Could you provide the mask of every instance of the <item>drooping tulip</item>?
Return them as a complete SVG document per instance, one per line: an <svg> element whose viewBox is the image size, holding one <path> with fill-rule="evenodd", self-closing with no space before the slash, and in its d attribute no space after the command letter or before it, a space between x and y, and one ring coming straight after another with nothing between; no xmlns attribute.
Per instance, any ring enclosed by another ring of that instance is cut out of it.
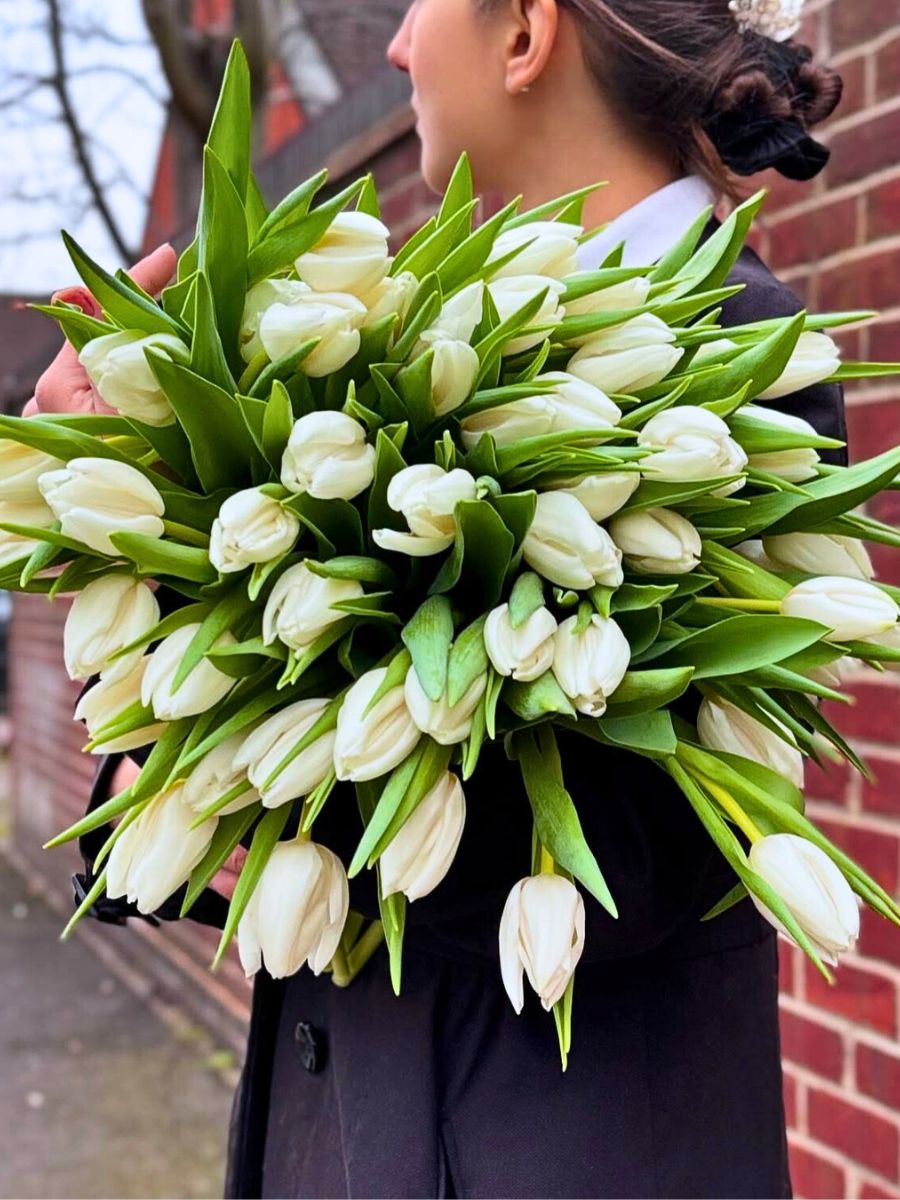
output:
<svg viewBox="0 0 900 1200"><path fill-rule="evenodd" d="M361 340L359 330L367 314L366 306L352 294L337 292L312 292L300 296L290 304L276 303L265 310L259 321L259 340L271 360L275 361L298 349L311 338L319 338L318 345L300 362L300 371L315 379L332 374L347 364L358 351Z"/></svg>
<svg viewBox="0 0 900 1200"><path fill-rule="evenodd" d="M249 488L236 493L224 501L212 526L210 537L209 559L220 573L240 572L257 563L267 562L286 554L296 543L300 530L300 521L293 512L257 488Z"/></svg>
<svg viewBox="0 0 900 1200"><path fill-rule="evenodd" d="M623 553L627 564L638 573L673 575L690 573L699 565L703 542L695 527L685 518L672 510L658 508L638 510L614 516L610 523L610 533L615 543Z"/></svg>
<svg viewBox="0 0 900 1200"><path fill-rule="evenodd" d="M151 708L158 719L168 721L201 714L220 702L235 684L236 680L218 669L208 658L203 658L173 693L172 688L176 675L190 643L200 627L199 623L192 623L182 627L165 638L150 655L142 683L141 699L145 706ZM213 648L234 644L235 638L229 631L218 638Z"/></svg>
<svg viewBox="0 0 900 1200"><path fill-rule="evenodd" d="M569 362L567 370L609 394L632 393L654 385L669 375L683 355L683 351L674 345L675 335L664 322L652 314L643 314L620 325L593 335L586 340Z"/></svg>
<svg viewBox="0 0 900 1200"><path fill-rule="evenodd" d="M523 974L527 974L530 984L547 1012L562 998L584 949L585 912L583 899L574 885L561 875L541 874L520 880L511 890L502 913L499 936L501 974L505 989L516 1012L521 1013L524 1003Z"/></svg>
<svg viewBox="0 0 900 1200"><path fill-rule="evenodd" d="M484 629L484 645L490 661L498 674L523 682L533 681L551 668L554 652L554 635L557 629L557 620L546 607L537 608L517 629L510 624L509 605L503 604L488 613Z"/></svg>
<svg viewBox="0 0 900 1200"><path fill-rule="evenodd" d="M408 900L414 901L432 892L445 877L453 862L463 833L466 811L464 794L459 778L448 770L419 803L390 842L379 859L382 897L404 892Z"/></svg>
<svg viewBox="0 0 900 1200"><path fill-rule="evenodd" d="M258 790L264 806L270 808L307 796L325 779L331 769L335 737L334 730L324 733L298 754L267 788L265 783L294 746L309 732L325 711L329 701L322 699L306 699L291 704L266 719L242 742L234 757L235 767L246 771L250 781Z"/></svg>
<svg viewBox="0 0 900 1200"><path fill-rule="evenodd" d="M101 728L109 724L128 709L141 702L141 688L145 669L149 660L138 651L115 661L100 673L98 680L80 696L73 715L75 720L84 721L90 741L95 741ZM91 754L123 753L157 741L166 727L165 723L148 720L147 724L126 733L107 736L91 749Z"/></svg>
<svg viewBox="0 0 900 1200"><path fill-rule="evenodd" d="M390 508L404 516L409 527L409 533L390 529L374 530L372 536L377 545L383 549L418 557L440 553L453 543L456 528L455 509L460 500L475 500L477 488L475 479L469 472L458 468L448 472L433 464L420 464L401 469L390 481L387 491L387 502Z"/></svg>
<svg viewBox="0 0 900 1200"><path fill-rule="evenodd" d="M548 480L545 486L555 491L569 492L579 500L595 521L603 521L617 512L627 503L641 483L640 471L611 471L603 473L584 475L568 479L560 478Z"/></svg>
<svg viewBox="0 0 900 1200"><path fill-rule="evenodd" d="M350 688L339 711L334 749L334 762L337 779L357 782L377 778L392 770L412 752L421 735L408 709L402 684L391 688L367 711L386 674L386 668L377 668L364 674Z"/></svg>
<svg viewBox="0 0 900 1200"><path fill-rule="evenodd" d="M61 460L31 447L8 439L0 439L0 504L12 503L16 504L43 505L43 499L38 487L38 479L46 472L64 466Z"/></svg>
<svg viewBox="0 0 900 1200"><path fill-rule="evenodd" d="M804 780L804 759L792 735L786 727L775 721L784 730L784 739L745 711L719 696L706 696L701 703L697 718L697 729L700 742L706 747L745 757L769 768L802 789Z"/></svg>
<svg viewBox="0 0 900 1200"><path fill-rule="evenodd" d="M837 372L841 365L840 351L833 339L822 332L806 331L801 334L796 347L787 366L779 379L758 397L762 400L773 400L788 396L826 380Z"/></svg>
<svg viewBox="0 0 900 1200"><path fill-rule="evenodd" d="M277 639L294 651L302 652L333 624L346 618L347 614L332 606L338 602L360 598L363 593L362 585L357 581L322 577L311 571L304 561L287 569L277 580L266 603L263 613L263 638L266 645L270 645Z"/></svg>
<svg viewBox="0 0 900 1200"><path fill-rule="evenodd" d="M863 542L855 538L838 535L796 533L765 537L761 540L767 556L781 568L793 569L812 574L824 574L868 580L872 580L875 574L872 562Z"/></svg>
<svg viewBox="0 0 900 1200"><path fill-rule="evenodd" d="M577 497L565 492L547 492L538 495L535 516L523 543L523 557L533 569L545 578L562 587L586 590L599 583L611 587L618 587L623 581L621 553L608 533L592 519Z"/></svg>
<svg viewBox="0 0 900 1200"><path fill-rule="evenodd" d="M86 343L79 354L79 360L104 402L122 415L155 427L175 424L176 416L147 359L145 350L152 350L171 360L187 362L188 349L178 336L160 333L143 336L130 330L97 337Z"/></svg>
<svg viewBox="0 0 900 1200"><path fill-rule="evenodd" d="M748 456L731 435L728 425L721 417L703 407L685 405L667 409L653 416L638 433L638 446L655 452L642 461L642 470L650 478L674 481L700 481L742 474L748 463ZM717 490L716 495L727 495L742 488L745 481L741 478Z"/></svg>
<svg viewBox="0 0 900 1200"><path fill-rule="evenodd" d="M318 292L348 293L362 297L383 281L389 267L388 240L390 232L382 222L372 215L359 211L350 211L337 214L320 241L294 261L299 278Z"/></svg>
<svg viewBox="0 0 900 1200"><path fill-rule="evenodd" d="M488 267L521 247L520 252L505 265L492 272L491 279L506 278L519 275L549 276L560 280L577 270L578 239L584 231L580 225L559 221L546 221L536 220L500 233L495 240L487 263Z"/></svg>
<svg viewBox="0 0 900 1200"><path fill-rule="evenodd" d="M375 449L366 440L366 431L360 423L345 413L334 411L316 411L300 417L294 424L281 462L281 482L290 492L309 495L319 499L353 499L371 484L374 474Z"/></svg>
<svg viewBox="0 0 900 1200"><path fill-rule="evenodd" d="M427 734L441 745L452 745L464 741L471 731L474 712L485 690L486 678L482 676L475 680L455 705L449 705L444 696L438 701L432 701L426 694L420 683L414 666L410 666L405 679L404 694L407 708L414 723L420 731Z"/></svg>
<svg viewBox="0 0 900 1200"><path fill-rule="evenodd" d="M570 617L559 626L554 638L553 674L563 691L573 702L578 711L592 717L601 717L606 710L609 698L620 685L628 669L631 653L628 641L618 624L611 618L604 618L595 612L585 630L578 632L578 616Z"/></svg>
<svg viewBox="0 0 900 1200"><path fill-rule="evenodd" d="M821 576L796 585L782 600L781 610L784 615L803 618L820 623L831 630L826 640L840 642L872 637L891 630L900 618L900 610L893 599L875 585L865 580L835 576Z"/></svg>
<svg viewBox="0 0 900 1200"><path fill-rule="evenodd" d="M245 765L238 761L238 754L247 739L243 733L237 733L226 739L203 757L193 768L184 785L183 800L197 815L242 784L244 789L215 814L223 817L260 801L259 793L248 779Z"/></svg>

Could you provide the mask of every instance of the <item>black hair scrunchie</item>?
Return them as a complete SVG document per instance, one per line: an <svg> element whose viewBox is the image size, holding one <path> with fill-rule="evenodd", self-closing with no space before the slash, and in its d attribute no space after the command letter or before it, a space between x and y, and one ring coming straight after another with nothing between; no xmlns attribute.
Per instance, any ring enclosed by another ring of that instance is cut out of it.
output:
<svg viewBox="0 0 900 1200"><path fill-rule="evenodd" d="M772 167L786 178L797 181L810 181L824 169L832 155L830 149L811 136L798 119L778 117L762 117L754 121L739 113L723 113L707 123L706 130L717 149L724 164L738 175L749 176Z"/></svg>

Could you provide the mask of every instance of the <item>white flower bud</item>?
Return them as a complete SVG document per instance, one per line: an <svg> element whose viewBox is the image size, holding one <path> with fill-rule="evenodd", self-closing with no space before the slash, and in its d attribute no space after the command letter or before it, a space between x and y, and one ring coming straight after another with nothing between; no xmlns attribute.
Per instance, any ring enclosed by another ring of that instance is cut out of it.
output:
<svg viewBox="0 0 900 1200"><path fill-rule="evenodd" d="M603 473L581 476L567 479L561 478L546 481L545 486L553 490L572 494L581 502L595 521L602 521L619 511L635 493L641 482L640 471L611 471Z"/></svg>
<svg viewBox="0 0 900 1200"><path fill-rule="evenodd" d="M828 379L840 369L841 361L839 348L830 336L819 332L807 331L801 334L797 345L785 370L779 379L758 397L762 400L772 400L793 394Z"/></svg>
<svg viewBox="0 0 900 1200"><path fill-rule="evenodd" d="M461 424L463 444L471 449L485 433L490 433L498 446L508 445L525 438L566 431L609 430L615 427L622 415L619 407L597 388L565 372L554 372L538 377L538 382L553 382L556 386L554 391L524 398L480 412L464 419Z"/></svg>
<svg viewBox="0 0 900 1200"><path fill-rule="evenodd" d="M122 415L155 427L175 424L176 416L154 374L145 354L145 350L152 349L175 361L187 362L187 348L178 336L166 334L141 335L124 331L92 339L82 348L78 358L104 402Z"/></svg>
<svg viewBox="0 0 900 1200"><path fill-rule="evenodd" d="M749 456L750 467L770 474L789 482L802 483L817 476L820 456L815 448L809 447L755 454ZM753 405L745 405L741 410L741 416L815 438L817 434L813 426L802 418L773 409L763 409Z"/></svg>
<svg viewBox="0 0 900 1200"><path fill-rule="evenodd" d="M582 633L577 632L578 616L570 617L560 625L554 638L553 673L562 690L573 702L578 711L592 717L601 717L606 710L608 699L620 685L628 669L631 653L628 641L618 624L612 619L593 614L590 623Z"/></svg>
<svg viewBox="0 0 900 1200"><path fill-rule="evenodd" d="M835 576L823 576L798 584L782 599L781 610L783 615L802 618L820 623L832 631L825 640L843 642L872 637L890 630L900 618L900 612L895 602L875 585L865 580Z"/></svg>
<svg viewBox="0 0 900 1200"><path fill-rule="evenodd" d="M401 763L413 750L421 735L406 705L403 686L393 687L366 713L369 704L384 680L387 668L377 668L366 673L351 686L339 711L334 752L335 771L339 780L357 782L380 777Z"/></svg>
<svg viewBox="0 0 900 1200"><path fill-rule="evenodd" d="M334 219L323 237L309 250L299 256L295 261L295 267L300 278L318 292L344 292L361 296L370 291L382 281L389 268L388 244L389 230L380 220L363 211L340 212Z"/></svg>
<svg viewBox="0 0 900 1200"><path fill-rule="evenodd" d="M446 772L423 798L390 842L379 859L382 897L403 892L409 901L414 901L432 892L444 878L452 865L463 833L466 813L464 793L458 777L451 772Z"/></svg>
<svg viewBox="0 0 900 1200"><path fill-rule="evenodd" d="M567 317L592 315L609 312L623 312L641 307L646 303L651 286L651 281L642 275L604 288L598 291L565 303L565 313ZM579 346L586 344L596 334L589 334L581 337L569 339L572 345ZM578 282L578 275L566 281L571 285Z"/></svg>
<svg viewBox="0 0 900 1200"><path fill-rule="evenodd" d="M292 492L308 494L319 499L353 499L370 485L374 476L375 449L366 442L366 432L362 425L347 414L336 411L316 411L300 417L294 424L281 462L281 483Z"/></svg>
<svg viewBox="0 0 900 1200"><path fill-rule="evenodd" d="M769 768L802 789L804 780L804 760L790 731L778 721L772 718L783 730L787 741L772 731L765 725L733 704L719 697L706 696L701 703L697 719L699 741L708 748L742 756Z"/></svg>
<svg viewBox="0 0 900 1200"><path fill-rule="evenodd" d="M55 514L39 495L35 502L13 501L0 501L0 522L46 529L53 525L56 519ZM0 567L5 567L11 563L29 556L41 542L16 533L0 530Z"/></svg>
<svg viewBox="0 0 900 1200"><path fill-rule="evenodd" d="M258 488L250 488L235 493L223 503L212 526L210 538L209 557L214 567L221 573L239 572L256 563L267 562L288 552L296 543L300 530L300 522L295 514Z"/></svg>
<svg viewBox="0 0 900 1200"><path fill-rule="evenodd" d="M245 742L246 734L238 733L226 739L203 757L194 767L184 784L183 802L198 815L240 785L244 785L244 791L217 812L216 816L226 816L260 801L260 795L248 779L245 765L237 761L238 754Z"/></svg>
<svg viewBox="0 0 900 1200"><path fill-rule="evenodd" d="M0 439L0 504L12 503L45 506L37 484L40 476L48 471L63 467L64 463L58 459L30 447L11 440Z"/></svg>
<svg viewBox="0 0 900 1200"><path fill-rule="evenodd" d="M370 327L387 316L398 314L401 326L405 322L414 295L419 285L419 280L412 272L402 271L395 276L387 276L367 292L359 294L368 311L362 327Z"/></svg>
<svg viewBox="0 0 900 1200"><path fill-rule="evenodd" d="M732 437L725 421L708 409L686 405L667 409L652 417L638 433L638 446L657 451L642 462L642 470L648 478L675 481L700 481L741 474L747 466L748 458L743 449ZM724 496L741 489L746 481L742 478L719 489L715 494Z"/></svg>
<svg viewBox="0 0 900 1200"><path fill-rule="evenodd" d="M453 543L456 528L455 509L459 501L476 499L477 484L473 476L462 468L447 472L434 464L420 464L401 469L390 481L387 491L387 503L392 510L403 514L409 526L409 533L388 529L374 530L372 536L377 545L383 549L418 557L440 553Z"/></svg>
<svg viewBox="0 0 900 1200"><path fill-rule="evenodd" d="M837 535L796 533L762 538L766 555L780 567L797 570L812 574L823 574L872 580L875 573L873 565L865 546L859 539Z"/></svg>
<svg viewBox="0 0 900 1200"><path fill-rule="evenodd" d="M450 706L444 697L436 702L429 699L420 683L414 666L410 666L406 676L404 687L405 702L412 720L420 731L429 735L439 744L452 745L464 741L471 731L475 710L485 690L486 677L482 676L475 681L455 705Z"/></svg>
<svg viewBox="0 0 900 1200"><path fill-rule="evenodd" d="M560 281L540 274L518 274L505 278L498 278L488 282L487 286L502 323L540 293L545 293L539 310L525 329L503 345L502 354L506 356L518 354L541 344L548 336L548 332L532 332L534 326L551 324L563 320L564 313L559 300L566 287Z"/></svg>
<svg viewBox="0 0 900 1200"><path fill-rule="evenodd" d="M296 840L276 844L238 926L238 949L241 963L248 978L256 973L264 963L271 978L282 978L295 974L306 962L318 976L331 961L338 948L349 908L349 888L343 865L332 851L313 842Z"/></svg>
<svg viewBox="0 0 900 1200"><path fill-rule="evenodd" d="M610 523L611 536L624 555L627 564L638 573L674 575L690 573L699 565L703 542L695 527L679 513L663 508L637 510L615 516Z"/></svg>
<svg viewBox="0 0 900 1200"><path fill-rule="evenodd" d="M64 659L70 679L85 680L104 669L113 655L155 627L160 617L159 605L153 591L145 584L128 575L115 573L93 580L75 597L66 620L64 635Z"/></svg>
<svg viewBox="0 0 900 1200"><path fill-rule="evenodd" d="M277 777L269 788L264 787L267 780L291 750L322 716L330 701L323 699L307 699L291 704L268 718L245 739L234 756L235 767L246 771L251 782L258 790L264 806L270 808L307 796L325 779L331 769L335 735L333 730L323 734L297 756Z"/></svg>
<svg viewBox="0 0 900 1200"><path fill-rule="evenodd" d="M101 728L141 700L141 688L144 672L149 659L138 652L115 661L110 667L100 673L98 681L81 695L74 712L74 719L85 723L89 737L93 742ZM91 749L91 754L105 754L125 752L158 740L166 726L164 722L153 722L129 733L106 739Z"/></svg>
<svg viewBox="0 0 900 1200"><path fill-rule="evenodd" d="M683 355L683 350L673 345L676 336L664 322L652 314L643 314L622 324L595 334L586 340L570 361L567 370L609 394L635 392L654 385L669 375Z"/></svg>
<svg viewBox="0 0 900 1200"><path fill-rule="evenodd" d="M177 690L172 691L172 684L190 643L200 627L199 623L192 623L182 627L164 639L150 655L142 683L141 699L145 707L151 708L158 719L168 721L201 714L220 702L236 683L235 679L218 670L207 657L197 664ZM215 643L215 648L236 643L233 634L225 632Z"/></svg>
<svg viewBox="0 0 900 1200"><path fill-rule="evenodd" d="M360 346L360 328L367 314L364 303L348 293L313 292L301 296L290 304L278 303L271 305L262 315L259 322L259 340L272 362L290 353L312 338L320 339L317 346L300 364L300 370L310 377L323 377L338 371L354 357Z"/></svg>
<svg viewBox="0 0 900 1200"><path fill-rule="evenodd" d="M119 554L110 540L110 535L119 532L136 533L152 537L161 537L164 531L163 516L165 507L162 497L153 483L133 466L107 458L84 457L71 459L64 468L44 473L39 480L40 491L60 522L63 534L81 542L99 553L115 557Z"/></svg>
<svg viewBox="0 0 900 1200"><path fill-rule="evenodd" d="M554 651L553 636L557 629L557 621L546 607L537 608L517 629L510 624L508 604L503 604L488 613L484 629L484 645L490 661L498 674L523 682L530 682L541 676L552 666Z"/></svg>
<svg viewBox="0 0 900 1200"><path fill-rule="evenodd" d="M547 492L538 495L535 516L523 543L523 557L538 574L561 587L585 590L599 584L617 588L623 581L621 553L606 530L594 522L580 501L567 492Z"/></svg>
<svg viewBox="0 0 900 1200"><path fill-rule="evenodd" d="M479 279L458 291L445 301L437 318L429 329L451 339L466 342L471 342L475 329L482 320L483 312L485 283Z"/></svg>
<svg viewBox="0 0 900 1200"><path fill-rule="evenodd" d="M541 874L520 880L510 892L503 911L499 935L500 964L504 987L516 1012L521 1013L524 1003L523 972L527 974L530 985L539 996L545 1010L550 1011L563 996L584 949L585 912L583 899L574 885L561 875Z"/></svg>
<svg viewBox="0 0 900 1200"><path fill-rule="evenodd" d="M240 335L240 351L243 359L248 363L264 349L259 333L260 321L267 310L276 304L291 306L303 299L310 297L312 290L308 285L297 280L274 278L264 280L256 284L247 292L242 317Z"/></svg>
<svg viewBox="0 0 900 1200"><path fill-rule="evenodd" d="M560 221L535 220L502 232L497 237L487 262L488 267L521 246L525 247L509 263L492 273L492 279L526 275L549 276L560 280L578 270L578 240L583 232L582 226Z"/></svg>
<svg viewBox="0 0 900 1200"><path fill-rule="evenodd" d="M334 579L317 575L302 562L287 569L278 579L266 603L263 615L263 639L267 646L277 639L296 652L303 652L331 625L344 619L348 615L331 606L339 601L356 599L363 594L363 587L358 581Z"/></svg>
<svg viewBox="0 0 900 1200"><path fill-rule="evenodd" d="M443 416L459 408L470 396L481 366L477 353L468 342L452 339L435 330L428 330L421 335L414 356L433 349L431 376L432 399L435 416Z"/></svg>

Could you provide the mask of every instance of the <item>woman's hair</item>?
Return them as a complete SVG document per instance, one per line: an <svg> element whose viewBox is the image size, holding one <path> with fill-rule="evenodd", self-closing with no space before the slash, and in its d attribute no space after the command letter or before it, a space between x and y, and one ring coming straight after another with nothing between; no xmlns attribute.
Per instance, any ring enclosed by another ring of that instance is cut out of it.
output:
<svg viewBox="0 0 900 1200"><path fill-rule="evenodd" d="M737 176L748 176L771 166L792 179L810 179L825 167L830 152L808 134L810 129L831 115L841 99L842 80L835 70L813 62L812 51L793 41L777 42L751 31L742 31L726 0L557 0L576 18L585 61L608 102L636 129L676 153L679 167L686 173L701 173L720 191L735 193ZM475 0L483 11L495 11L505 0Z"/></svg>

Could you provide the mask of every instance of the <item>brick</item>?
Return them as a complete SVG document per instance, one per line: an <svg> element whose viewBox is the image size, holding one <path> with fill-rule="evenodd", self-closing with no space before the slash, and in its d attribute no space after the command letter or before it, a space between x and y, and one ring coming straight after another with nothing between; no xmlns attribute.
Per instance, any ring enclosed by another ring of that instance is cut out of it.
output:
<svg viewBox="0 0 900 1200"><path fill-rule="evenodd" d="M868 55L862 54L841 63L840 72L844 85L841 101L833 120L840 120L863 109L868 102L867 89L867 67Z"/></svg>
<svg viewBox="0 0 900 1200"><path fill-rule="evenodd" d="M871 253L850 262L841 263L822 272L819 277L818 307L824 311L854 309L882 309L892 307L897 302L897 279L900 274L900 248L884 250L873 247ZM900 144L896 152L900 158Z"/></svg>
<svg viewBox="0 0 900 1200"><path fill-rule="evenodd" d="M854 182L883 169L886 163L896 162L900 155L900 111L888 111L880 116L861 121L835 134L829 141L833 154L826 172L827 186L832 189ZM844 4L840 6L845 9L852 6Z"/></svg>
<svg viewBox="0 0 900 1200"><path fill-rule="evenodd" d="M867 230L869 240L892 236L897 233L898 224L897 215L900 210L900 178L889 180L872 189L866 194ZM900 49L900 38L895 44ZM898 61L898 71L900 71L900 61Z"/></svg>
<svg viewBox="0 0 900 1200"><path fill-rule="evenodd" d="M900 817L900 758L890 758L869 753L867 762L873 773L874 778L870 780L863 780L863 806L868 810Z"/></svg>
<svg viewBox="0 0 900 1200"><path fill-rule="evenodd" d="M840 1034L816 1021L792 1011L782 1010L780 1022L782 1053L788 1060L835 1081L839 1081L842 1075L844 1059L844 1044Z"/></svg>
<svg viewBox="0 0 900 1200"><path fill-rule="evenodd" d="M833 53L838 53L873 39L895 27L900 17L896 0L851 0L850 3L834 3L829 8L831 24L831 47Z"/></svg>
<svg viewBox="0 0 900 1200"><path fill-rule="evenodd" d="M829 985L808 959L804 965L807 998L812 1004L893 1037L897 1031L896 1013L897 1003L896 987L890 979L854 962L844 960L837 971L835 985Z"/></svg>
<svg viewBox="0 0 900 1200"><path fill-rule="evenodd" d="M777 938L778 960L778 972L779 984L781 992L789 995L796 994L798 981L802 978L802 964L801 960L802 952L795 945L784 938Z"/></svg>
<svg viewBox="0 0 900 1200"><path fill-rule="evenodd" d="M790 1155L789 1159L791 1180L794 1194L798 1200L842 1200L847 1194L845 1172L842 1168L828 1161L811 1151L792 1142L790 1146Z"/></svg>
<svg viewBox="0 0 900 1200"><path fill-rule="evenodd" d="M826 701L823 708L825 714L845 736L866 738L871 740L888 742L895 741L900 730L900 682L892 676L872 682L856 680L846 686L845 691L856 700L852 706Z"/></svg>
<svg viewBox="0 0 900 1200"><path fill-rule="evenodd" d="M790 267L802 263L815 263L826 257L856 245L858 238L857 200L853 197L824 205L801 216L789 218L769 226L769 255L772 266Z"/></svg>
<svg viewBox="0 0 900 1200"><path fill-rule="evenodd" d="M821 767L808 759L805 770L805 794L809 800L824 801L840 805L847 804L847 788L853 770L845 760L838 763L826 762Z"/></svg>
<svg viewBox="0 0 900 1200"><path fill-rule="evenodd" d="M900 360L900 321L881 318L866 330L869 346L869 353L871 360L895 362ZM894 386L898 386L895 380Z"/></svg>
<svg viewBox="0 0 900 1200"><path fill-rule="evenodd" d="M897 1125L848 1101L813 1087L808 1092L808 1119L810 1135L853 1160L892 1180L897 1179L898 1152L899 1146Z"/></svg>
<svg viewBox="0 0 900 1200"><path fill-rule="evenodd" d="M871 1181L863 1181L860 1186L857 1194L860 1200L898 1200L900 1194L897 1190L890 1191L878 1184Z"/></svg>
<svg viewBox="0 0 900 1200"><path fill-rule="evenodd" d="M894 924L871 909L866 908L861 911L861 928L858 946L860 952L867 957L882 961L893 966L900 967L900 930Z"/></svg>
<svg viewBox="0 0 900 1200"><path fill-rule="evenodd" d="M882 582L896 586L900 584L900 556L896 548L883 545L875 544L870 547L871 558L875 569L877 579Z"/></svg>
<svg viewBox="0 0 900 1200"><path fill-rule="evenodd" d="M900 37L896 37L884 46L880 48L875 57L875 101L889 101L895 98L897 94L897 82L900 77ZM894 19L895 25L900 18L900 14L895 13Z"/></svg>
<svg viewBox="0 0 900 1200"><path fill-rule="evenodd" d="M859 1090L893 1109L900 1109L900 1057L886 1053L878 1048L859 1043L856 1048L856 1077Z"/></svg>
<svg viewBox="0 0 900 1200"><path fill-rule="evenodd" d="M794 1076L785 1071L783 1075L783 1093L786 1124L788 1128L797 1128L797 1115L798 1093L800 1085Z"/></svg>
<svg viewBox="0 0 900 1200"><path fill-rule="evenodd" d="M898 869L900 865L900 839L897 834L819 819L817 823L822 832L863 867L888 893L895 894L899 888Z"/></svg>

